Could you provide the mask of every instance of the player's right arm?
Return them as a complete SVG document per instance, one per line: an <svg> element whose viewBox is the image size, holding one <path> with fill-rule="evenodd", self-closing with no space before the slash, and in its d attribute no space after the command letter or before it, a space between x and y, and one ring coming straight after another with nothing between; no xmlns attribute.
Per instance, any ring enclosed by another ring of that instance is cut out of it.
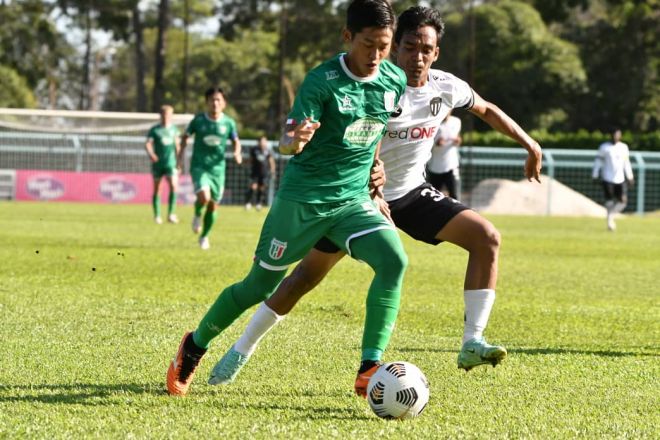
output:
<svg viewBox="0 0 660 440"><path fill-rule="evenodd" d="M152 163L156 163L158 160L158 158L154 151L153 145L154 143L153 134L151 130L148 135L147 139L145 143L145 149Z"/></svg>
<svg viewBox="0 0 660 440"><path fill-rule="evenodd" d="M180 146L179 151L177 157L177 161L179 169L183 172L183 168L185 155L185 150L187 146L189 138L194 135L195 127L194 122L195 124L196 116L189 122L188 126L181 137L180 142Z"/></svg>
<svg viewBox="0 0 660 440"><path fill-rule="evenodd" d="M305 78L299 89L294 101L293 106L288 116L279 145L279 154L290 155L300 154L308 143L310 142L315 132L321 125L319 121L323 110L323 103L328 93L326 89L326 79L316 71L312 70Z"/></svg>
<svg viewBox="0 0 660 440"><path fill-rule="evenodd" d="M301 153L306 145L312 138L315 132L320 126L320 122L313 122L311 118L307 118L298 124L293 120L287 121L287 125L284 129L284 133L280 141L279 150L280 154L287 155L295 155Z"/></svg>

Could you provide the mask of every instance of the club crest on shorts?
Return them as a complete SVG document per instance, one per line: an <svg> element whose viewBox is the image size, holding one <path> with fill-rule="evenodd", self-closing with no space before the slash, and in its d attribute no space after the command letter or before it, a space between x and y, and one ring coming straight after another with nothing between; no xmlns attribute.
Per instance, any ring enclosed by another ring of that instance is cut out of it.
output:
<svg viewBox="0 0 660 440"><path fill-rule="evenodd" d="M287 246L287 242L283 242L274 238L273 237L270 247L269 252L269 256L274 260L278 260L282 257L285 250Z"/></svg>
<svg viewBox="0 0 660 440"><path fill-rule="evenodd" d="M430 109L433 116L437 116L441 108L442 101L441 97L435 97L431 99L430 104Z"/></svg>

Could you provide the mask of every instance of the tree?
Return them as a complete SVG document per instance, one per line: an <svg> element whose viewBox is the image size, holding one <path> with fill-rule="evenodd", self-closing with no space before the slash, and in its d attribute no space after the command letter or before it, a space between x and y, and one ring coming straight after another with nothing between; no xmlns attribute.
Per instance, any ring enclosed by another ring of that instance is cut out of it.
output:
<svg viewBox="0 0 660 440"><path fill-rule="evenodd" d="M0 66L0 76L2 79L2 87L0 87L0 107L23 108L34 108L36 105L36 101L26 79L22 77L14 70L8 67Z"/></svg>
<svg viewBox="0 0 660 440"><path fill-rule="evenodd" d="M564 106L570 96L584 89L586 77L576 46L553 35L547 28L535 8L517 1L502 1L495 4L484 4L474 8L474 77L472 85L483 97L496 103L524 126L541 128L560 127L567 123L568 115ZM471 59L469 35L470 15L457 13L447 16L447 30L442 44L439 66L464 78L470 78L469 63Z"/></svg>

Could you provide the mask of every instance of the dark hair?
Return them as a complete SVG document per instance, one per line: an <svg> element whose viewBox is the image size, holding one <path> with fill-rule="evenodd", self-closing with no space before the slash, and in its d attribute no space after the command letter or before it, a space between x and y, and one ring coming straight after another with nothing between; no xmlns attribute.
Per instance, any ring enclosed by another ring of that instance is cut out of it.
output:
<svg viewBox="0 0 660 440"><path fill-rule="evenodd" d="M395 32L394 39L397 44L399 44L404 33L413 32L422 26L431 26L436 30L437 36L437 41L436 45L439 45L441 39L444 33L444 23L439 13L436 9L419 6L415 6L407 9L398 17L398 24Z"/></svg>
<svg viewBox="0 0 660 440"><path fill-rule="evenodd" d="M396 16L388 0L353 0L348 7L346 19L346 28L353 34L361 32L365 28L369 27L386 28L394 28L396 24Z"/></svg>
<svg viewBox="0 0 660 440"><path fill-rule="evenodd" d="M216 87L211 87L206 90L205 93L205 99L207 99L213 95L217 93L220 93L224 98L224 93L222 88L215 86Z"/></svg>

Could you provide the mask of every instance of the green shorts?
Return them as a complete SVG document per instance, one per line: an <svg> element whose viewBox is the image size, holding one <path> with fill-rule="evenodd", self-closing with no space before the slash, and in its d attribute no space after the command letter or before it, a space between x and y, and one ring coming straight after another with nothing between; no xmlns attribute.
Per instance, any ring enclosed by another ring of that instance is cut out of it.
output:
<svg viewBox="0 0 660 440"><path fill-rule="evenodd" d="M387 229L396 230L379 211L375 203L367 195L348 202L327 204L310 204L281 199L276 197L263 226L255 254L255 260L261 267L271 270L284 270L291 264L303 258L319 239L325 236L346 253L351 254L350 244L351 240L378 230Z"/></svg>
<svg viewBox="0 0 660 440"><path fill-rule="evenodd" d="M225 176L224 172L218 173L211 173L206 170L197 168L192 168L190 172L194 187L195 194L204 189L209 187L211 198L215 203L220 203L223 195L224 189Z"/></svg>
<svg viewBox="0 0 660 440"><path fill-rule="evenodd" d="M152 163L151 170L152 175L154 179L159 179L165 176L171 176L175 175L177 171L176 169L176 165L162 164L156 163Z"/></svg>

